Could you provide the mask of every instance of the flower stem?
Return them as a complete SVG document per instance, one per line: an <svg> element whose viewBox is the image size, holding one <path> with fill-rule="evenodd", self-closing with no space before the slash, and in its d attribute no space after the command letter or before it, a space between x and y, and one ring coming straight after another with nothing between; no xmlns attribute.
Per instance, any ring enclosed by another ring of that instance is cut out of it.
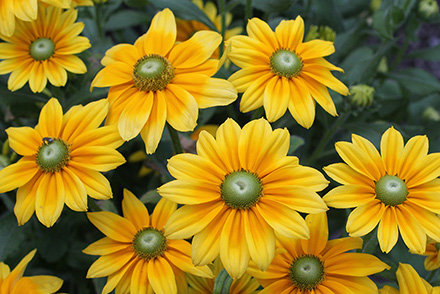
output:
<svg viewBox="0 0 440 294"><path fill-rule="evenodd" d="M245 25L247 24L248 20L252 18L252 0L246 0L246 6L245 21Z"/></svg>
<svg viewBox="0 0 440 294"><path fill-rule="evenodd" d="M171 138L174 150L176 154L183 153L183 149L177 132L172 126L167 123L167 127Z"/></svg>
<svg viewBox="0 0 440 294"><path fill-rule="evenodd" d="M223 54L224 50L224 46L226 27L226 17L225 4L225 0L218 0L219 12L221 16L221 25L220 32L222 37L222 41L219 48L219 56L221 57Z"/></svg>
<svg viewBox="0 0 440 294"><path fill-rule="evenodd" d="M223 268L221 272L218 275L215 281L213 292L213 294L225 294L229 293L229 290L233 281L233 280L229 275L225 269Z"/></svg>

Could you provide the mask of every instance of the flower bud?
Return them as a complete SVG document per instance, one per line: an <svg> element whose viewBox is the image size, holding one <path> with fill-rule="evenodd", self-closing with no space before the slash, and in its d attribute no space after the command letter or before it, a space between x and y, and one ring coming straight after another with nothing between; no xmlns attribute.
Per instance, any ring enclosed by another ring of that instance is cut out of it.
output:
<svg viewBox="0 0 440 294"><path fill-rule="evenodd" d="M380 8L382 1L383 0L371 0L370 5L370 9L374 12Z"/></svg>
<svg viewBox="0 0 440 294"><path fill-rule="evenodd" d="M438 3L434 0L420 0L418 4L418 11L421 16L425 19L429 19L434 17L435 16L439 13L439 8Z"/></svg>
<svg viewBox="0 0 440 294"><path fill-rule="evenodd" d="M327 26L321 26L311 25L305 39L306 42L312 40L317 39L321 39L321 40L334 42L336 36L336 32L334 30Z"/></svg>
<svg viewBox="0 0 440 294"><path fill-rule="evenodd" d="M433 121L440 121L440 114L436 109L431 106L430 106L426 108L422 114L423 119Z"/></svg>
<svg viewBox="0 0 440 294"><path fill-rule="evenodd" d="M349 98L351 103L356 106L361 107L366 107L370 106L373 101L375 89L373 87L363 84L358 84L360 85L355 85L350 87L350 94Z"/></svg>

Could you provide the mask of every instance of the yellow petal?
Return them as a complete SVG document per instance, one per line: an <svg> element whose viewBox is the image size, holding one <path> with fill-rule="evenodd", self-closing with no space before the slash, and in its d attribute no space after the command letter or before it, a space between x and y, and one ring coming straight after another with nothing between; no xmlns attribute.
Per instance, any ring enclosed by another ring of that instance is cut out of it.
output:
<svg viewBox="0 0 440 294"><path fill-rule="evenodd" d="M196 146L198 156L205 158L221 169L225 174L235 169L231 165L228 156L221 152L219 144L213 136L216 133L210 133L208 129L208 131L201 131L199 134ZM218 189L214 187L210 186L209 189L213 192L218 191ZM225 150L226 154L235 152L232 150ZM232 136L234 136L232 140L236 138L235 135L237 134L233 131Z"/></svg>
<svg viewBox="0 0 440 294"><path fill-rule="evenodd" d="M315 117L315 102L311 96L308 88L301 84L301 80L295 79L289 83L290 87L291 98L289 101L288 109L294 118L299 124L307 129L311 127L314 121Z"/></svg>
<svg viewBox="0 0 440 294"><path fill-rule="evenodd" d="M130 221L133 224L137 231L150 226L150 219L148 211L144 204L136 197L133 193L126 189L124 189L123 192L122 208L124 217Z"/></svg>
<svg viewBox="0 0 440 294"><path fill-rule="evenodd" d="M130 293L134 294L138 294L147 293L148 288L150 284L148 280L148 261L146 260L140 259L136 264L134 267L133 272L131 278L130 289Z"/></svg>
<svg viewBox="0 0 440 294"><path fill-rule="evenodd" d="M167 114L166 105L166 97L162 91L155 91L155 97L149 118L143 127L140 132L145 145L147 155L154 153L157 147L162 136Z"/></svg>
<svg viewBox="0 0 440 294"><path fill-rule="evenodd" d="M267 23L257 18L252 18L252 19L248 21L247 27L246 29L248 34L250 38L256 39L270 48L273 53L277 48L278 50L278 43L275 34L272 30Z"/></svg>
<svg viewBox="0 0 440 294"><path fill-rule="evenodd" d="M253 83L259 78L269 72L269 67L266 65L260 65L256 66L251 66L238 71L232 74L228 79L234 86L238 92L245 92L250 86Z"/></svg>
<svg viewBox="0 0 440 294"><path fill-rule="evenodd" d="M133 81L133 76L132 78L133 71L133 67L123 62L115 62L110 64L105 67L100 71L98 73L93 80L91 86L92 90L95 87L105 87L117 85Z"/></svg>
<svg viewBox="0 0 440 294"><path fill-rule="evenodd" d="M58 138L60 135L62 126L63 118L63 112L62 108L60 104L56 98L51 98L45 105L42 109L40 113L39 122L38 126L41 137L49 137Z"/></svg>
<svg viewBox="0 0 440 294"><path fill-rule="evenodd" d="M422 278L420 277L411 265L399 263L399 266L396 275L401 293L409 293L426 294L430 293L423 282Z"/></svg>
<svg viewBox="0 0 440 294"><path fill-rule="evenodd" d="M415 164L412 171L413 175L409 176L405 182L408 188L414 187L424 183L428 182L437 178L440 176L440 153L432 153L423 158L424 159L419 161L414 162Z"/></svg>
<svg viewBox="0 0 440 294"><path fill-rule="evenodd" d="M10 289L13 287L13 283L20 279L22 277L25 270L28 264L33 258L35 256L36 250L37 249L34 249L25 256L19 263L10 273L3 282L1 286L2 288L0 289Z"/></svg>
<svg viewBox="0 0 440 294"><path fill-rule="evenodd" d="M23 87L25 83L29 80L33 64L31 59L27 59L19 66L14 69L9 77L8 82L8 89L12 91L15 91ZM0 65L0 70L4 71L2 67L6 66L5 65L5 61L3 61Z"/></svg>
<svg viewBox="0 0 440 294"><path fill-rule="evenodd" d="M43 63L38 62L34 62L29 78L29 86L31 90L35 93L39 93L43 91L45 89L47 82L47 77L44 69Z"/></svg>
<svg viewBox="0 0 440 294"><path fill-rule="evenodd" d="M126 64L134 66L138 60L143 56L141 55L136 47L130 44L117 44L106 51L105 55L101 61L102 65L106 66L114 62L125 62Z"/></svg>
<svg viewBox="0 0 440 294"><path fill-rule="evenodd" d="M24 185L32 179L39 169L33 157L22 157L19 161L4 168L0 172L0 193L7 192Z"/></svg>
<svg viewBox="0 0 440 294"><path fill-rule="evenodd" d="M326 246L328 239L328 230L327 215L325 211L320 213L307 215L305 220L308 226L310 233L310 240L301 240L301 245L305 254L319 254Z"/></svg>
<svg viewBox="0 0 440 294"><path fill-rule="evenodd" d="M417 205L435 213L440 215L440 203L438 200L440 196L440 179L436 179L426 183L419 185L415 188L409 190L409 193L407 197L407 201L413 203L417 204Z"/></svg>
<svg viewBox="0 0 440 294"><path fill-rule="evenodd" d="M61 172L62 177L65 188L65 201L67 206L71 209L75 211L87 211L87 192L83 184L79 178L69 169L63 169Z"/></svg>
<svg viewBox="0 0 440 294"><path fill-rule="evenodd" d="M378 238L380 247L382 251L386 253L390 252L398 240L398 231L396 215L395 206L390 206L386 208L378 227L377 238Z"/></svg>
<svg viewBox="0 0 440 294"><path fill-rule="evenodd" d="M119 147L124 142L120 136L116 126L103 126L105 127L100 127L96 129L91 129L80 134L72 143L78 146L104 146L115 149Z"/></svg>
<svg viewBox="0 0 440 294"><path fill-rule="evenodd" d="M40 181L42 177L43 172L39 171L30 181L23 186L19 187L17 191L16 198L16 202L14 208L14 212L16 216L18 224L21 225L25 224L31 217L35 211L36 195Z"/></svg>
<svg viewBox="0 0 440 294"><path fill-rule="evenodd" d="M95 278L104 277L112 274L118 271L132 259L136 255L130 247L129 249L118 251L117 252L102 256L95 261L90 267L87 273L87 278Z"/></svg>
<svg viewBox="0 0 440 294"><path fill-rule="evenodd" d="M148 261L148 275L149 281L155 293L172 294L177 294L177 288L176 283L175 276L171 267L167 260L163 258L159 257Z"/></svg>
<svg viewBox="0 0 440 294"><path fill-rule="evenodd" d="M86 73L87 69L83 61L78 57L74 55L60 55L56 57L58 58L54 58L53 61L64 68L66 70L73 73L77 74L81 74Z"/></svg>
<svg viewBox="0 0 440 294"><path fill-rule="evenodd" d="M283 116L287 109L291 95L290 90L290 85L289 80L281 77L273 77L268 83L265 89L263 102L266 115L268 121L273 122L277 120L282 116Z"/></svg>
<svg viewBox="0 0 440 294"><path fill-rule="evenodd" d="M224 123L219 126L216 133L216 138L218 147L218 151L222 156L224 164L228 171L238 170L240 168L240 164L238 154L238 143L241 132L240 126L232 119L228 118ZM199 150L197 148L199 156L203 156L203 152L199 154ZM198 142L199 145L203 143ZM215 161L210 160L214 163Z"/></svg>
<svg viewBox="0 0 440 294"><path fill-rule="evenodd" d="M63 283L63 280L59 278L53 276L49 276L39 275L38 276L26 277L28 279L37 286L37 289L43 293L54 293L60 289ZM16 290L18 294L19 293L21 292L15 289L13 290Z"/></svg>
<svg viewBox="0 0 440 294"><path fill-rule="evenodd" d="M333 45L333 42L321 40L314 40L298 44L296 51L301 58L301 59L305 60L320 57L327 56L333 53L334 53L335 49Z"/></svg>
<svg viewBox="0 0 440 294"><path fill-rule="evenodd" d="M308 90L315 101L327 112L333 116L337 116L337 112L333 101L326 87L315 80L300 75L295 79L301 82Z"/></svg>
<svg viewBox="0 0 440 294"><path fill-rule="evenodd" d="M327 193L323 198L323 199L327 205L336 208L348 208L360 206L365 204L375 198L376 196L375 192L372 188L368 187L353 185L344 185L336 187Z"/></svg>
<svg viewBox="0 0 440 294"><path fill-rule="evenodd" d="M264 94L266 87L268 83L274 76L271 72L267 72L254 81L247 89L243 94L240 103L240 112L248 112L256 109L263 106L264 100Z"/></svg>
<svg viewBox="0 0 440 294"><path fill-rule="evenodd" d="M110 212L106 211L102 211L98 212L86 213L89 221L103 233L107 236L113 240L127 243L131 243L137 231L134 225L128 220L120 216Z"/></svg>
<svg viewBox="0 0 440 294"><path fill-rule="evenodd" d="M39 221L47 227L52 227L60 216L64 206L65 198L65 186L63 182L63 179L60 173L56 172L54 173L48 173L42 176L36 195L36 214Z"/></svg>
<svg viewBox="0 0 440 294"><path fill-rule="evenodd" d="M406 207L408 210L416 219L420 220L421 225L428 236L438 242L440 242L440 219L437 215L418 206L406 200L402 205Z"/></svg>
<svg viewBox="0 0 440 294"><path fill-rule="evenodd" d="M111 292L116 287L116 293L127 293L130 291L129 287L131 283L131 279L133 268L137 264L138 260L137 258L133 258L132 260L127 263L119 270L112 274L108 276L107 282L102 290L102 294L107 294Z"/></svg>
<svg viewBox="0 0 440 294"><path fill-rule="evenodd" d="M356 249L361 249L363 244L363 242L362 238L358 237L344 237L346 238L341 238L337 239L329 240L325 248L322 252L321 254L322 254L324 260L331 256L335 256L348 251Z"/></svg>
<svg viewBox="0 0 440 294"><path fill-rule="evenodd" d="M108 171L114 169L120 165L126 162L125 158L116 150L112 148L101 146L86 146L74 149L70 154L71 158L68 165L74 166L78 166L78 165L99 171Z"/></svg>
<svg viewBox="0 0 440 294"><path fill-rule="evenodd" d="M60 87L65 85L67 81L67 73L65 69L56 63L55 63L50 60L47 60L49 61L43 63L44 71L50 83L55 86Z"/></svg>
<svg viewBox="0 0 440 294"><path fill-rule="evenodd" d="M350 236L361 236L365 235L373 230L377 225L385 211L385 205L379 200L372 200L364 205L358 207L352 211L347 220L346 227L347 231Z"/></svg>
<svg viewBox="0 0 440 294"><path fill-rule="evenodd" d="M352 134L352 138L353 144L356 148L363 150L367 156L364 160L372 162L375 164L371 167L375 170L370 172L373 174L382 176L386 174L385 168L384 168L382 159L379 153L373 144L369 141L362 137L355 134Z"/></svg>
<svg viewBox="0 0 440 294"><path fill-rule="evenodd" d="M384 164L386 170L389 175L396 175L400 168L401 163L399 159L399 155L403 153L404 144L402 135L396 130L392 126L382 135L381 144L381 152Z"/></svg>
<svg viewBox="0 0 440 294"><path fill-rule="evenodd" d="M192 131L195 127L197 123L198 113L198 105L196 101L192 95L187 91L183 88L172 84L169 84L165 90L165 94L167 98L167 122L176 130L181 132Z"/></svg>
<svg viewBox="0 0 440 294"><path fill-rule="evenodd" d="M360 253L345 253L331 257L326 260L326 265L325 267L326 273L338 275L351 276L355 276L359 277L366 276L383 271L383 270L391 268L376 257L370 254Z"/></svg>
<svg viewBox="0 0 440 294"><path fill-rule="evenodd" d="M159 194L169 200L176 202L176 203L193 205L198 204L219 200L221 195L219 186L215 186L203 182L198 180L186 179L184 180L174 180L166 183L160 187L158 189Z"/></svg>
<svg viewBox="0 0 440 294"><path fill-rule="evenodd" d="M371 187L374 189L375 185L374 181L370 179L362 174L356 171L348 165L344 163L336 163L327 166L323 168L326 173L333 179L338 182L345 185L358 185L362 186Z"/></svg>
<svg viewBox="0 0 440 294"><path fill-rule="evenodd" d="M341 284L342 284L348 288L352 293L373 294L377 294L378 290L376 284L368 277L364 277L340 276L336 276L336 275L331 277L332 280Z"/></svg>
<svg viewBox="0 0 440 294"><path fill-rule="evenodd" d="M343 83L333 76L330 70L324 69L320 66L317 67L311 66L307 67L304 67L301 72L301 75L305 75L307 77L311 78L324 85L337 92L342 95L348 95L349 93L348 89Z"/></svg>
<svg viewBox="0 0 440 294"><path fill-rule="evenodd" d="M81 252L91 255L107 255L119 251L130 248L131 244L127 243L123 243L115 241L108 237L104 237L100 239L91 244Z"/></svg>
<svg viewBox="0 0 440 294"><path fill-rule="evenodd" d="M396 206L396 217L400 233L404 242L408 247L411 250L419 254L423 254L425 252L426 244L426 235L425 231L419 221L404 205Z"/></svg>
<svg viewBox="0 0 440 294"><path fill-rule="evenodd" d="M296 50L297 46L302 42L304 35L304 22L300 15L294 20L282 20L275 30L276 37L278 41L279 48L284 48L292 50Z"/></svg>
<svg viewBox="0 0 440 294"><path fill-rule="evenodd" d="M85 187L88 195L96 199L107 199L112 198L112 191L109 183L107 179L99 172L91 169L85 168L79 165L74 165L70 164L70 165L64 168L64 169L68 168L79 178Z"/></svg>
<svg viewBox="0 0 440 294"><path fill-rule="evenodd" d="M177 207L177 203L170 201L167 199L163 198L157 203L155 208L151 216L151 225L156 228L160 230L162 230L167 223L171 215L176 211Z"/></svg>

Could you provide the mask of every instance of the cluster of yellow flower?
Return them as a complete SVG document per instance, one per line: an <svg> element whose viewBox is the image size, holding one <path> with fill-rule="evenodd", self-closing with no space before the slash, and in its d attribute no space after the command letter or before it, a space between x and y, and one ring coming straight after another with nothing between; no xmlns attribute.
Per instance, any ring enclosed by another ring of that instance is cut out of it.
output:
<svg viewBox="0 0 440 294"><path fill-rule="evenodd" d="M241 128L234 120L228 119L220 125L214 136L203 130L199 135L196 154L189 153L177 154L168 161L168 171L175 179L157 189L162 198L150 216L142 201L125 189L122 205L123 217L107 211L89 212L86 217L106 236L85 248L83 253L101 256L90 267L87 278L109 277L102 293L186 293L212 293L216 276L224 269L234 280L229 293L378 293L376 285L368 276L390 268L372 254L348 252L362 247L362 237L376 229L380 248L385 254L391 251L400 236L412 252L429 255L426 264L428 269L439 268L435 242L440 242L439 196L440 190L440 153L428 154L428 139L424 136L413 137L405 145L401 134L392 127L383 134L380 152L366 139L353 134L351 142L338 142L335 147L344 163L335 163L323 168L327 175L342 185L330 190L322 199L318 193L328 187L329 181L316 169L300 165L297 157L287 155L291 137L287 129L272 129L271 124L288 111L303 128L310 128L314 122L316 101L330 115L337 116L335 105L328 92L328 87L343 95L348 95L348 88L330 73L342 70L323 59L334 52L333 42L320 40L303 42L304 26L302 18L281 21L274 31L262 20L253 17L247 24L247 37L236 30L228 40L227 58L240 69L226 80L213 77L221 65L215 53L221 42L221 34L207 30L196 31L188 40L180 39L173 13L168 8L155 14L148 31L132 44L119 44L109 49L102 60L104 67L91 82L91 87L109 87L108 97L85 105L76 105L65 113L57 99L52 98L42 107L37 127L11 127L6 130L11 148L23 158L0 171L0 194L18 188L14 211L19 225L26 223L35 212L39 221L47 227L53 226L60 216L65 204L74 211L87 211L87 196L101 200L113 198L110 183L101 173L114 169L126 161L116 148L141 134L148 155L156 151L166 123L179 132L191 131L196 127L199 109L229 104L237 100L237 92L242 93L239 110L247 112L263 107L267 119L253 120ZM55 86L64 86L67 80L67 72L84 73L87 69L77 54L90 47L89 39L79 36L85 25L76 22L77 12L71 5L92 5L92 1L29 1L29 6L14 6L14 1L0 0L0 53L0 74L11 73L8 83L10 91L18 90L27 82L34 93L43 91L48 81ZM0 263L0 293L52 293L60 289L62 280L49 276L21 278L27 264L34 255L34 250L11 273L5 264ZM410 265L401 264L397 273L401 293L440 293L421 279ZM354 208L345 226L350 237L328 241L327 207ZM396 289L386 286L379 293L398 293ZM428 237L434 240L426 247Z"/></svg>

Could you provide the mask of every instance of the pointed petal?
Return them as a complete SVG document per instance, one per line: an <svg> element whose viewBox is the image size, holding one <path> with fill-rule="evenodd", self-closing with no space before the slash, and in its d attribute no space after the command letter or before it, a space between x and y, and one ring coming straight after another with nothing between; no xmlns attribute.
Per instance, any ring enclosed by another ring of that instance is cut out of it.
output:
<svg viewBox="0 0 440 294"><path fill-rule="evenodd" d="M384 165L388 175L396 175L400 168L400 164L399 155L403 153L404 144L402 135L396 130L391 126L383 135L381 141L381 152L383 160Z"/></svg>
<svg viewBox="0 0 440 294"><path fill-rule="evenodd" d="M404 242L410 250L419 254L423 254L425 252L426 244L426 233L423 227L418 220L404 205L400 205L396 207L396 217L400 233Z"/></svg>
<svg viewBox="0 0 440 294"><path fill-rule="evenodd" d="M361 236L365 235L373 230L377 225L385 211L385 205L379 200L373 200L363 205L358 207L352 211L347 220L346 229L350 236Z"/></svg>
<svg viewBox="0 0 440 294"><path fill-rule="evenodd" d="M157 147L162 136L163 131L166 120L167 113L166 104L166 97L162 91L156 91L155 97L149 118L140 132L145 145L147 155L154 153Z"/></svg>
<svg viewBox="0 0 440 294"><path fill-rule="evenodd" d="M277 48L278 50L278 43L275 34L266 22L254 17L248 21L247 28L247 32L250 38L256 39L270 48L273 53Z"/></svg>
<svg viewBox="0 0 440 294"><path fill-rule="evenodd" d="M360 206L365 204L375 198L376 196L375 192L372 188L368 187L353 185L345 185L336 187L330 191L322 198L328 206L336 208L348 208Z"/></svg>
<svg viewBox="0 0 440 294"><path fill-rule="evenodd" d="M396 275L401 293L411 293L426 294L430 293L424 284L422 279L411 265L399 263L399 266Z"/></svg>
<svg viewBox="0 0 440 294"><path fill-rule="evenodd" d="M315 103L308 90L307 86L303 85L299 79L294 79L289 83L290 87L291 98L289 101L288 109L294 118L299 124L307 129L311 127L314 121L315 117Z"/></svg>
<svg viewBox="0 0 440 294"><path fill-rule="evenodd" d="M48 173L41 177L41 181L38 188L36 196L36 214L39 221L47 227L52 227L60 216L64 206L65 200L65 186L63 182L63 179L60 173L56 172L54 173Z"/></svg>
<svg viewBox="0 0 440 294"><path fill-rule="evenodd" d="M31 217L35 211L36 195L43 173L42 171L39 171L31 180L24 185L18 188L16 196L16 202L14 208L14 212L17 219L18 225L24 225Z"/></svg>
<svg viewBox="0 0 440 294"><path fill-rule="evenodd" d="M39 126L39 132L42 137L51 137L58 138L60 135L62 125L63 117L63 112L62 108L60 104L56 98L51 98L45 105L42 109L40 113L38 128Z"/></svg>
<svg viewBox="0 0 440 294"><path fill-rule="evenodd" d="M184 89L178 86L171 84L169 84L165 90L165 94L167 98L167 122L176 130L181 132L192 131L197 124L198 112L198 106L196 101L190 93Z"/></svg>
<svg viewBox="0 0 440 294"><path fill-rule="evenodd" d="M148 278L148 261L146 260L140 259L136 264L134 267L133 272L131 278L130 289L130 293L133 294L140 294L147 293L148 288L150 285Z"/></svg>
<svg viewBox="0 0 440 294"><path fill-rule="evenodd" d="M22 157L19 161L4 168L0 172L0 193L6 192L22 186L29 182L39 170L39 168L35 161L33 157Z"/></svg>
<svg viewBox="0 0 440 294"><path fill-rule="evenodd" d="M282 20L275 30L276 37L278 41L279 48L284 48L292 50L296 50L297 46L302 42L304 35L304 22L300 15L294 20Z"/></svg>
<svg viewBox="0 0 440 294"><path fill-rule="evenodd" d="M316 39L318 40L314 40L303 43L298 44L296 51L300 57L304 60L327 56L333 53L334 53L335 49L333 45L333 42L321 40Z"/></svg>
<svg viewBox="0 0 440 294"><path fill-rule="evenodd" d="M347 185L356 185L370 187L375 188L375 182L363 174L356 171L348 165L344 163L336 163L327 166L323 168L327 175L336 181L342 184Z"/></svg>
<svg viewBox="0 0 440 294"><path fill-rule="evenodd" d="M106 211L102 211L96 212L87 213L87 216L90 222L103 233L107 236L113 240L127 243L131 243L137 231L134 225L128 220L120 216L110 212Z"/></svg>
<svg viewBox="0 0 440 294"><path fill-rule="evenodd" d="M124 189L123 192L122 208L124 217L132 223L137 231L147 227L150 225L150 219L148 211L144 204L136 197L133 193L126 189Z"/></svg>
<svg viewBox="0 0 440 294"><path fill-rule="evenodd" d="M166 259L160 257L148 261L148 269L147 267L149 281L155 293L164 293L177 294L177 288L174 274L172 268Z"/></svg>
<svg viewBox="0 0 440 294"><path fill-rule="evenodd" d="M264 107L268 121L273 122L279 119L286 112L290 99L291 94L290 91L290 83L288 79L277 77L273 77L268 83L265 89L264 96Z"/></svg>
<svg viewBox="0 0 440 294"><path fill-rule="evenodd" d="M408 210L416 219L421 220L420 223L427 235L431 238L440 243L440 219L437 215L418 206L410 202L406 201L402 205L406 207Z"/></svg>
<svg viewBox="0 0 440 294"><path fill-rule="evenodd" d="M348 251L362 248L363 242L362 238L358 237L346 237L344 238L334 239L328 241L326 246L322 252L321 253L324 260L328 258L328 257L335 256Z"/></svg>
<svg viewBox="0 0 440 294"><path fill-rule="evenodd" d="M171 215L176 211L177 207L177 203L167 200L169 199L162 198L156 205L156 206L151 216L151 225L156 228L161 230L164 228L168 221Z"/></svg>
<svg viewBox="0 0 440 294"><path fill-rule="evenodd" d="M364 151L367 157L363 159L365 160L363 161L368 161L374 163L371 167L373 170L370 172L376 176L380 176L380 177L386 174L386 171L384 167L382 159L379 153L376 148L371 142L360 136L353 134L352 136L353 146L356 148Z"/></svg>
<svg viewBox="0 0 440 294"><path fill-rule="evenodd" d="M410 139L406 144L403 150L403 152L400 156L401 167L398 173L398 177L402 179L407 179L407 181L411 181L411 178L421 170L415 168L414 163L421 162L427 154L429 146L428 138L425 136L415 136ZM409 185L409 183L406 184Z"/></svg>
<svg viewBox="0 0 440 294"><path fill-rule="evenodd" d="M11 127L5 130L8 135L9 145L14 151L20 155L25 156L30 156L36 154L38 149L42 143L42 136L37 131L32 128L28 127Z"/></svg>
<svg viewBox="0 0 440 294"><path fill-rule="evenodd" d="M108 199L112 198L112 192L109 181L99 172L91 169L85 168L79 165L69 165L63 169L70 169L81 181L85 187L88 195L96 199Z"/></svg>
<svg viewBox="0 0 440 294"><path fill-rule="evenodd" d="M91 90L95 87L106 87L118 85L133 81L133 66L128 65L124 62L119 62L119 61L110 64L106 66L100 71L96 75L91 84Z"/></svg>
<svg viewBox="0 0 440 294"><path fill-rule="evenodd" d="M259 65L257 66L253 66L247 67L232 74L228 79L234 86L238 92L245 92L250 86L253 83L259 78L264 75L271 71L267 65Z"/></svg>
<svg viewBox="0 0 440 294"><path fill-rule="evenodd" d="M198 180L184 179L186 180L176 180L168 182L158 188L158 192L161 196L166 198L171 201L182 204L186 204L193 205L219 200L221 196L220 187L211 185Z"/></svg>
<svg viewBox="0 0 440 294"><path fill-rule="evenodd" d="M101 61L101 62L105 67L111 63L116 62L123 62L129 65L135 66L136 62L143 56L139 52L136 47L130 44L117 44L106 51L105 55Z"/></svg>
<svg viewBox="0 0 440 294"><path fill-rule="evenodd" d="M95 261L90 267L87 273L87 278L95 278L104 277L112 274L118 271L132 259L136 255L131 248L119 251L106 255L102 256Z"/></svg>
<svg viewBox="0 0 440 294"><path fill-rule="evenodd" d="M71 209L75 211L87 211L87 192L84 185L78 177L69 169L63 169L61 172L62 177L65 188L65 202L67 206Z"/></svg>
<svg viewBox="0 0 440 294"><path fill-rule="evenodd" d="M104 237L100 239L91 244L83 250L82 251L83 253L91 255L106 255L114 253L118 251L130 248L131 244L127 243L122 243L114 240L108 237Z"/></svg>
<svg viewBox="0 0 440 294"><path fill-rule="evenodd" d="M245 92L243 93L242 98L240 102L240 112L248 112L263 106L264 102L264 93L268 83L275 75L269 71L252 82Z"/></svg>
<svg viewBox="0 0 440 294"><path fill-rule="evenodd" d="M327 273L331 274L349 276L355 276L359 277L371 275L382 271L391 268L376 257L370 254L362 253L344 253L328 258L325 262L325 268Z"/></svg>
<svg viewBox="0 0 440 294"><path fill-rule="evenodd" d="M317 214L311 214L307 215L305 220L308 226L310 233L310 240L301 240L301 245L305 254L317 254L321 253L326 246L328 239L328 228L327 217L326 212L322 212Z"/></svg>

